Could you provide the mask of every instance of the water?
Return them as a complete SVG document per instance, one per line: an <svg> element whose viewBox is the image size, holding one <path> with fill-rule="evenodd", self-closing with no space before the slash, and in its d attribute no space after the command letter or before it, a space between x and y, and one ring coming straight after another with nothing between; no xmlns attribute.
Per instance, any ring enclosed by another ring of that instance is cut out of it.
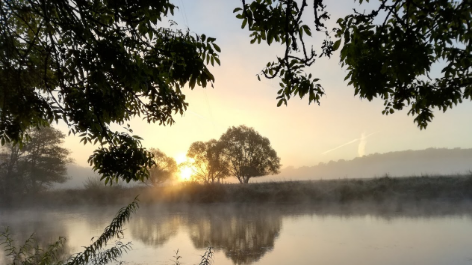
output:
<svg viewBox="0 0 472 265"><path fill-rule="evenodd" d="M431 205L410 207L398 206L372 209L365 205L350 206L318 207L294 205L230 205L176 205L170 206L141 206L125 228L123 242L131 241L133 249L122 257L123 264L173 264L177 249L181 264L198 264L206 248L211 245L215 251L213 263L218 265L235 264L363 264L367 265L374 264L449 264L453 265L472 264L472 214L471 207L458 207ZM9 226L14 238L18 243L25 240L33 232L43 248L61 236L67 238L65 250L68 254L80 252L83 247L90 244L93 237L99 236L119 208L115 206L97 207L76 207L56 209L32 209L0 210L0 226ZM7 263L4 253L0 251L0 264Z"/></svg>

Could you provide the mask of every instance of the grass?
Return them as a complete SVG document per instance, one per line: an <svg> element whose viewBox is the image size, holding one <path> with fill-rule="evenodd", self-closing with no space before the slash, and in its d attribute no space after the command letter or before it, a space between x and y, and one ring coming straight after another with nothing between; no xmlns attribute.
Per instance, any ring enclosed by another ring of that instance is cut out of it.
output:
<svg viewBox="0 0 472 265"><path fill-rule="evenodd" d="M342 204L354 202L373 202L396 201L404 202L419 201L433 201L454 202L464 200L472 201L472 175L459 176L419 176L396 178L388 176L370 179L350 179L278 182L239 184L203 184L192 182L187 182L172 186L154 187L140 187L126 188L119 186L98 187L94 185L84 189L60 190L44 192L37 197L21 196L15 200L19 204L29 205L38 203L55 206L62 204L66 205L77 204L125 204L139 194L141 203L268 203L335 203Z"/></svg>

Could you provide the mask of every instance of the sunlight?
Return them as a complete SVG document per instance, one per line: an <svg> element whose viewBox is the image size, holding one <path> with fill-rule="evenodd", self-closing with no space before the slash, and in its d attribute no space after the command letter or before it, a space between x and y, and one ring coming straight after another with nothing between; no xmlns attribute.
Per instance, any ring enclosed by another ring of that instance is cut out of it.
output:
<svg viewBox="0 0 472 265"><path fill-rule="evenodd" d="M182 181L186 181L190 180L193 173L193 172L192 168L188 167L184 167L180 169L180 180Z"/></svg>
<svg viewBox="0 0 472 265"><path fill-rule="evenodd" d="M177 153L179 154L175 155L175 160L178 165L187 161L187 158L185 153Z"/></svg>
<svg viewBox="0 0 472 265"><path fill-rule="evenodd" d="M188 158L187 158L185 153L178 153L175 157L175 159L180 168L179 170L180 172L180 176L179 181L189 181L191 178L193 174L194 169L188 166L186 166L180 165L188 161Z"/></svg>

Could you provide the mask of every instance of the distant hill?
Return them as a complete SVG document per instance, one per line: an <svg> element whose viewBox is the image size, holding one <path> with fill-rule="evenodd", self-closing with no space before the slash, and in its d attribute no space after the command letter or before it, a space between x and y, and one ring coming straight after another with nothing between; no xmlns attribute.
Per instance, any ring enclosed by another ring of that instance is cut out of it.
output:
<svg viewBox="0 0 472 265"><path fill-rule="evenodd" d="M381 154L373 154L348 160L331 161L327 163L320 163L316 166L295 168L289 167L283 169L279 175L252 179L251 181L269 181L292 180L327 179L350 178L368 178L384 176L386 174L393 176L432 175L442 174L440 175L465 174L472 170L472 149L465 149L457 148L453 149L437 148L431 148L424 150L412 150L392 152Z"/></svg>
<svg viewBox="0 0 472 265"><path fill-rule="evenodd" d="M250 182L282 181L297 180L353 178L370 178L383 176L387 174L391 176L434 175L441 174L441 175L464 174L472 170L472 149L460 149L431 148L423 150L412 150L392 152L381 154L373 154L348 160L331 161L327 163L320 163L314 166L297 168L289 167L282 169L280 174L273 176L268 176L250 179ZM82 167L71 163L68 167L68 175L70 178L66 183L60 184L56 184L53 188L83 188L84 183L90 177L99 177L90 167ZM229 178L226 182L238 182L233 178Z"/></svg>

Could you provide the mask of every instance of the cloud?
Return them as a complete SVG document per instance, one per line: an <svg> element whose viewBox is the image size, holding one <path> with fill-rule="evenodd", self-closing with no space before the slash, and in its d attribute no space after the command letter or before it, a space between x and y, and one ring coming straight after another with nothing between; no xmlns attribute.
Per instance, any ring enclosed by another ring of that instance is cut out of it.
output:
<svg viewBox="0 0 472 265"><path fill-rule="evenodd" d="M364 156L365 152L365 146L367 142L367 138L379 132L380 131L376 131L367 135L364 133L362 133L360 138L357 138L350 141L341 145L326 151L321 154L324 155L328 153L353 143L360 141L358 147L358 153L360 157Z"/></svg>
<svg viewBox="0 0 472 265"><path fill-rule="evenodd" d="M360 140L358 139L359 138L355 139L339 146L332 149L326 151L322 153L324 155L332 151L336 150L345 146L356 142Z"/></svg>

